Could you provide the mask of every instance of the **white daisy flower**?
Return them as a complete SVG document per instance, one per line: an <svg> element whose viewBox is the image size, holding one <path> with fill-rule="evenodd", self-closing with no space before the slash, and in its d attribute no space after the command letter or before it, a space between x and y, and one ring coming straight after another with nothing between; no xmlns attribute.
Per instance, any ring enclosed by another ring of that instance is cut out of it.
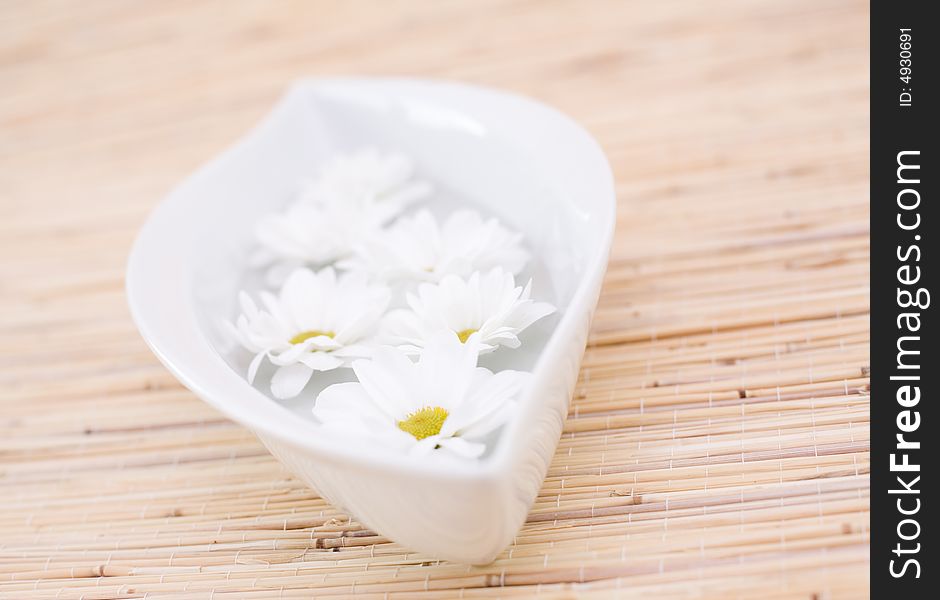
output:
<svg viewBox="0 0 940 600"><path fill-rule="evenodd" d="M418 353L433 336L443 330L453 332L461 342L467 342L472 335L479 344L481 353L491 352L501 346L516 348L520 346L519 333L536 321L554 312L555 308L548 303L532 301L531 296L531 280L523 287L517 287L512 274L498 267L482 275L478 271L466 279L451 275L446 276L437 284L424 283L419 286L416 294L409 293L406 297L411 310L396 310L389 314L386 322L385 341L409 353Z"/></svg>
<svg viewBox="0 0 940 600"><path fill-rule="evenodd" d="M359 382L332 384L319 394L313 412L323 426L345 436L356 436L382 446L416 455L425 455L435 451L466 458L480 457L485 450L485 437L504 423L515 408L516 400L528 379L529 373L506 370L495 374L487 369L476 366L478 353L474 341L463 345L454 336L442 335L434 338L427 346L416 363L400 350L388 346L378 348L370 360L358 360L352 365Z"/></svg>
<svg viewBox="0 0 940 600"><path fill-rule="evenodd" d="M325 164L316 179L307 183L300 198L306 203L324 206L337 202L375 203L396 206L401 209L431 193L431 186L427 182L414 180L414 164L407 156L394 153L382 155L373 149L365 149L352 154L334 157Z"/></svg>
<svg viewBox="0 0 940 600"><path fill-rule="evenodd" d="M384 280L409 280L438 281L448 274L467 276L478 270L487 270L500 265L515 275L523 269L528 259L528 252L522 247L522 235L503 227L496 218L483 219L477 212L465 209L453 212L440 226L428 210L422 210L411 216L401 217L380 235L368 242L358 245L354 256L341 262L339 266L353 270L364 270Z"/></svg>
<svg viewBox="0 0 940 600"><path fill-rule="evenodd" d="M301 266L321 267L349 255L357 242L379 235L382 226L399 212L400 208L393 205L376 205L367 207L355 203L320 206L297 201L284 212L267 215L257 225L255 233L260 246L252 261L253 265L269 267L268 282L275 284L282 282L288 273Z"/></svg>
<svg viewBox="0 0 940 600"><path fill-rule="evenodd" d="M257 225L255 235L260 247L252 262L259 266L274 265L269 275L273 282L282 281L285 274L299 266L320 267L350 255L354 246L374 238L385 224L398 215L410 204L428 195L432 189L428 183L412 180L413 168L411 161L400 155L380 155L373 151L365 151L353 155L335 158L326 164L317 179L308 183L299 200L282 212L266 216Z"/></svg>
<svg viewBox="0 0 940 600"><path fill-rule="evenodd" d="M277 296L267 292L259 294L264 308L259 309L245 291L240 294L242 313L231 327L235 340L255 355L249 366L247 377L252 383L264 356L277 367L271 382L271 392L276 398L283 399L298 395L310 379L314 371L326 371L350 365L353 360L369 355L372 349L371 338L390 300L390 292L386 287L368 283L364 275L350 274L338 277L331 267L316 273L306 268L298 268L290 274Z"/></svg>

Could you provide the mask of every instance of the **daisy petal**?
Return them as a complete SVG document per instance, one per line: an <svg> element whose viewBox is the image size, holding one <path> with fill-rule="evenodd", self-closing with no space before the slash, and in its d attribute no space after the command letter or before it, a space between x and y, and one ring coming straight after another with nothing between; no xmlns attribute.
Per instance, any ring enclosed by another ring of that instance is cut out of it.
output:
<svg viewBox="0 0 940 600"><path fill-rule="evenodd" d="M239 294L239 303L244 314L250 319L252 319L256 317L258 313L258 309L256 305L247 293L242 290Z"/></svg>
<svg viewBox="0 0 940 600"><path fill-rule="evenodd" d="M340 358L324 352L310 352L299 357L297 361L315 371L327 371L338 368L344 364L344 361Z"/></svg>
<svg viewBox="0 0 940 600"><path fill-rule="evenodd" d="M442 438L437 442L441 448L462 458L478 458L484 453L486 446L481 443L470 442L459 437Z"/></svg>
<svg viewBox="0 0 940 600"><path fill-rule="evenodd" d="M458 435L472 439L483 436L503 424L511 412L514 402L528 381L529 373L507 370L494 374L483 368L477 368L470 393L463 403L450 414L442 429L443 435Z"/></svg>
<svg viewBox="0 0 940 600"><path fill-rule="evenodd" d="M475 339L469 339L463 344L453 332L445 331L435 335L422 353L418 363L419 379L426 384L424 395L429 398L462 398L470 383L478 357L478 348Z"/></svg>
<svg viewBox="0 0 940 600"><path fill-rule="evenodd" d="M507 422L515 411L517 406L516 402L510 401L505 402L505 403L489 407L490 411L481 415L470 424L457 431L455 437L459 437L470 440L479 439L484 437Z"/></svg>
<svg viewBox="0 0 940 600"><path fill-rule="evenodd" d="M337 349L331 352L332 355L340 357L344 359L361 358L368 358L375 352L375 345L363 343L364 344L350 344Z"/></svg>
<svg viewBox="0 0 940 600"><path fill-rule="evenodd" d="M423 400L414 388L413 381L415 366L403 353L390 347L383 347L376 350L372 360L358 360L353 363L353 371L371 398L385 410L401 419L411 412L424 406Z"/></svg>
<svg viewBox="0 0 940 600"><path fill-rule="evenodd" d="M350 419L358 419L377 422L394 421L394 416L382 410L382 406L374 402L359 382L347 382L331 385L321 391L316 400L312 413L322 422Z"/></svg>
<svg viewBox="0 0 940 600"><path fill-rule="evenodd" d="M262 360L267 353L263 351L256 354L256 355L252 360L249 366L247 374L247 379L249 383L253 383Z"/></svg>
<svg viewBox="0 0 940 600"><path fill-rule="evenodd" d="M444 441L440 436L434 435L436 436L430 436L414 443L409 450L410 454L418 456L425 456L431 453L440 443Z"/></svg>
<svg viewBox="0 0 940 600"><path fill-rule="evenodd" d="M518 331L526 328L536 321L549 315L555 312L555 307L550 304L542 302L524 301L515 306L506 320Z"/></svg>
<svg viewBox="0 0 940 600"><path fill-rule="evenodd" d="M299 394L309 381L314 370L304 364L297 363L278 368L271 380L271 392L274 397L278 399L287 399L295 397Z"/></svg>

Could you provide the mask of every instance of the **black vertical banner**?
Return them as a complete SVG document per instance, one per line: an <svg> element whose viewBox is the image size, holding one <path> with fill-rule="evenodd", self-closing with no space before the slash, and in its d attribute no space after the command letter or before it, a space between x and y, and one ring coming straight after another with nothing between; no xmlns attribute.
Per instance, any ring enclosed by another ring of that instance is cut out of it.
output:
<svg viewBox="0 0 940 600"><path fill-rule="evenodd" d="M937 361L938 327L931 296L940 266L935 246L937 224L932 206L937 200L940 158L936 138L940 107L932 79L940 75L940 64L937 60L938 23L928 15L929 2L875 1L871 9L871 182L872 270L871 274L872 388L871 398L872 458L871 570L873 598L940 598L940 565L933 562L940 537L934 530L937 497L930 501L927 490L940 482L940 434L939 411L932 406L940 400L940 365Z"/></svg>

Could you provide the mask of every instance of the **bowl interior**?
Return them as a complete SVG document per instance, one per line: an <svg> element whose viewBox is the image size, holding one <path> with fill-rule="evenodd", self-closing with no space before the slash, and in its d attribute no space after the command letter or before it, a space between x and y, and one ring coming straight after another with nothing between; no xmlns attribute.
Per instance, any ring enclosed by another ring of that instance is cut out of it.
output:
<svg viewBox="0 0 940 600"><path fill-rule="evenodd" d="M554 110L515 96L461 85L397 80L333 80L296 84L263 123L243 141L184 183L153 216L134 251L147 256L130 262L128 288L135 317L155 351L191 387L198 390L199 375L188 371L169 346L180 346L180 340L159 342L169 336L144 314L158 309L134 306L156 301L145 297L148 284L132 285L134 280L158 274L141 274L147 261L179 282L202 340L242 379L249 359L235 350L220 323L235 316L238 290L259 288L260 276L246 268L253 245L253 229L260 218L292 201L301 181L314 175L318 166L333 155L369 147L405 153L415 160L419 177L430 181L437 191L426 207L439 214L464 205L498 217L523 234L534 259L525 277L534 277L533 297L554 303L560 311L526 332L522 349L485 356L484 366L533 370L588 271L596 270L597 256L606 255L613 215L609 173L602 155L588 135ZM299 399L279 403L307 420L318 388L351 377L348 369L317 377ZM156 265L161 244L166 264ZM257 389L268 389L262 379Z"/></svg>

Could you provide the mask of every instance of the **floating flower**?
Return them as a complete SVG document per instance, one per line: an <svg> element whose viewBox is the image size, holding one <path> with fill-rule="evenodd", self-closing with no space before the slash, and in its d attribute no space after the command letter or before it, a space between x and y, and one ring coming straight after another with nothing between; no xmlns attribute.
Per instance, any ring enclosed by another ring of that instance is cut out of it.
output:
<svg viewBox="0 0 940 600"><path fill-rule="evenodd" d="M260 221L255 232L260 248L254 259L256 266L274 265L269 278L276 282L281 281L286 273L299 266L320 267L350 255L355 245L365 242L377 236L382 227L413 202L428 195L431 189L429 183L413 180L413 166L410 160L400 155L382 156L373 151L365 151L357 154L333 159L326 164L317 179L307 184L298 201L290 205L284 212L267 216Z"/></svg>
<svg viewBox="0 0 940 600"><path fill-rule="evenodd" d="M258 266L269 266L269 281L276 284L283 281L286 275L301 266L321 267L349 255L356 240L364 240L377 235L383 225L398 212L399 208L392 206L365 209L353 203L346 205L337 204L325 207L296 202L284 212L267 216L260 221L256 229L256 238L261 245L252 262Z"/></svg>
<svg viewBox="0 0 940 600"><path fill-rule="evenodd" d="M326 162L316 179L307 183L301 195L301 200L309 204L325 206L335 203L372 203L395 206L402 209L415 201L425 197L431 192L431 187L427 182L414 180L414 164L408 157L395 153L383 155L371 148L348 155L338 156Z"/></svg>
<svg viewBox="0 0 940 600"><path fill-rule="evenodd" d="M370 355L372 347L370 340L390 300L387 287L368 283L364 275L350 274L338 277L331 267L316 273L306 268L298 268L290 274L277 296L267 292L260 293L263 308L259 309L245 292L240 295L242 312L232 329L237 342L255 355L248 368L248 380L252 383L264 356L277 367L271 382L271 392L277 399L291 398L300 393L315 371L326 371L349 365L355 359Z"/></svg>
<svg viewBox="0 0 940 600"><path fill-rule="evenodd" d="M344 436L357 436L383 446L416 455L425 455L437 451L465 458L479 457L485 450L485 437L505 422L515 407L516 400L528 378L528 373L506 370L495 374L477 365L478 352L474 339L463 345L454 336L443 334L431 340L415 364L400 350L390 347L378 348L371 360L358 360L352 365L359 382L333 384L319 394L313 413L324 426Z"/></svg>
<svg viewBox="0 0 940 600"><path fill-rule="evenodd" d="M481 352L490 352L501 346L516 348L520 346L519 333L538 320L555 311L552 305L530 299L531 280L524 287L516 286L513 274L498 267L482 275L478 271L466 279L453 275L446 276L437 284L424 283L419 286L416 294L409 293L406 298L411 310L392 311L387 321L387 341L410 353L418 353L433 336L443 330L453 332L461 342L466 342L472 336L476 337Z"/></svg>
<svg viewBox="0 0 940 600"><path fill-rule="evenodd" d="M478 270L488 270L499 265L515 275L523 269L528 259L528 254L522 245L522 235L504 228L495 217L484 220L477 212L469 210L456 210L440 225L428 210L420 210L415 215L402 217L380 235L369 241L357 246L355 256L342 262L339 266L352 270L364 270L384 280L407 279L429 281L438 281L448 274L467 276Z"/></svg>

